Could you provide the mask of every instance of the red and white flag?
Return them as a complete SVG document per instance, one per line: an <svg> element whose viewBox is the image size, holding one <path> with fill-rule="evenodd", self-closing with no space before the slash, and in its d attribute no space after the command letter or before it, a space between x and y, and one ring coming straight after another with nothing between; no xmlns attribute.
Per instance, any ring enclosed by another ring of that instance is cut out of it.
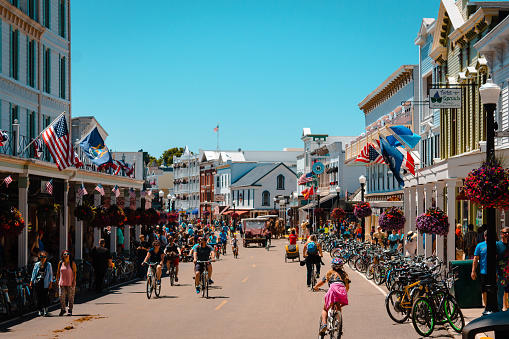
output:
<svg viewBox="0 0 509 339"><path fill-rule="evenodd" d="M73 154L75 155L74 164L76 168L79 168L84 166L83 162L80 160L76 152Z"/></svg>
<svg viewBox="0 0 509 339"><path fill-rule="evenodd" d="M368 163L370 162L369 153L369 145L371 144L367 143L361 151L357 156L357 158L353 161L360 161L358 162Z"/></svg>
<svg viewBox="0 0 509 339"><path fill-rule="evenodd" d="M401 153L405 154L404 155L404 158L402 164L403 169L405 169L407 170L415 176L415 162L410 152L406 151L405 151Z"/></svg>
<svg viewBox="0 0 509 339"><path fill-rule="evenodd" d="M52 195L53 193L53 185L52 183L53 179L52 179L46 183L46 192Z"/></svg>
<svg viewBox="0 0 509 339"><path fill-rule="evenodd" d="M39 139L34 139L33 142L34 151L34 155L36 158L40 158L43 153L42 146L43 148L43 141Z"/></svg>
<svg viewBox="0 0 509 339"><path fill-rule="evenodd" d="M60 118L57 119L49 126L45 130L42 134L42 137L52 156L57 166L60 171L74 164L74 150L71 142L66 120L63 113Z"/></svg>
<svg viewBox="0 0 509 339"><path fill-rule="evenodd" d="M10 175L4 179L4 181L7 187L8 187L11 182L13 181L11 176Z"/></svg>

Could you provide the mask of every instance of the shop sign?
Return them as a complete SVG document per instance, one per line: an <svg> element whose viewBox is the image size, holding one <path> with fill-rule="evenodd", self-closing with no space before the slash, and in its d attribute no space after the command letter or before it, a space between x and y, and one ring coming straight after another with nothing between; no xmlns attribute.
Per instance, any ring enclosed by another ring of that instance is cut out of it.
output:
<svg viewBox="0 0 509 339"><path fill-rule="evenodd" d="M225 196L223 195L217 195L217 193L214 197L214 201L219 202L225 201Z"/></svg>
<svg viewBox="0 0 509 339"><path fill-rule="evenodd" d="M462 108L462 90L459 88L441 88L439 89L430 89L429 96L429 109L454 108Z"/></svg>

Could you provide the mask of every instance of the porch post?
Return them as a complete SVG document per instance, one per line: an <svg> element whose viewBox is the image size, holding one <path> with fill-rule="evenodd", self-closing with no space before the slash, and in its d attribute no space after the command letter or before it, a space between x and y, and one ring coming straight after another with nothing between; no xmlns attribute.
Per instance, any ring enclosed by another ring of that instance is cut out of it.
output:
<svg viewBox="0 0 509 339"><path fill-rule="evenodd" d="M124 250L126 253L130 253L130 229L131 225L126 224L124 227ZM124 208L130 208L130 198L128 193L128 189L123 189L124 197ZM127 204L125 203L128 202Z"/></svg>
<svg viewBox="0 0 509 339"><path fill-rule="evenodd" d="M29 248L28 239L28 193L29 179L28 174L20 174L18 180L18 209L22 216L25 221L25 226L22 231L22 232L18 237L18 267L22 267L27 265L28 261L28 246Z"/></svg>
<svg viewBox="0 0 509 339"><path fill-rule="evenodd" d="M423 201L424 193L424 185L418 185L416 188L416 198L417 202L416 205L417 209L416 213L416 217L420 215L424 212L424 199ZM424 252L423 239L424 235L419 234L418 241L418 248L417 253L422 255Z"/></svg>
<svg viewBox="0 0 509 339"><path fill-rule="evenodd" d="M431 183L427 183L424 185L425 203L425 208L423 212L425 212L428 208L432 207L432 194L433 184ZM432 234L426 234L425 239L425 256L428 257L432 255L433 253L433 238Z"/></svg>
<svg viewBox="0 0 509 339"><path fill-rule="evenodd" d="M78 220L78 219L79 218L75 217L75 250L75 260L82 260L83 258L83 221ZM79 196L76 193L76 207L81 206L83 203L83 198ZM75 187L76 188L77 184Z"/></svg>
<svg viewBox="0 0 509 339"><path fill-rule="evenodd" d="M444 182L442 181L438 181L435 183L436 193L436 205L439 209L444 210ZM444 236L438 236L437 234L436 241L436 251L437 257L441 259L441 260L445 260L444 245Z"/></svg>
<svg viewBox="0 0 509 339"><path fill-rule="evenodd" d="M136 204L136 209L140 208L141 206L141 193L138 189L136 192L136 196L135 200ZM136 241L139 241L139 237L141 234L141 225L139 224L135 226L136 228Z"/></svg>
<svg viewBox="0 0 509 339"><path fill-rule="evenodd" d="M61 216L60 223L60 237L59 241L60 253L65 250L69 250L68 237L69 224L68 205L68 199L69 181L66 179L64 182L63 203Z"/></svg>
<svg viewBox="0 0 509 339"><path fill-rule="evenodd" d="M404 236L406 236L411 229L411 222L410 215L411 207L410 188L405 186L404 191L404 214L406 218L406 221L404 227Z"/></svg>
<svg viewBox="0 0 509 339"><path fill-rule="evenodd" d="M450 226L449 231L447 237L447 247L446 266L451 260L455 260L456 256L455 245L455 214L456 194L455 190L457 186L457 179L450 179L446 181L447 193L447 213Z"/></svg>
<svg viewBox="0 0 509 339"><path fill-rule="evenodd" d="M117 227L113 226L111 226L110 241L110 251L111 253L115 253L116 252L117 242ZM110 191L110 199L111 205L115 205L116 203L116 197L114 192Z"/></svg>
<svg viewBox="0 0 509 339"><path fill-rule="evenodd" d="M99 245L99 241L101 238L101 229L94 227L94 246L98 246ZM101 197L100 193L94 190L94 207L98 207L101 206Z"/></svg>

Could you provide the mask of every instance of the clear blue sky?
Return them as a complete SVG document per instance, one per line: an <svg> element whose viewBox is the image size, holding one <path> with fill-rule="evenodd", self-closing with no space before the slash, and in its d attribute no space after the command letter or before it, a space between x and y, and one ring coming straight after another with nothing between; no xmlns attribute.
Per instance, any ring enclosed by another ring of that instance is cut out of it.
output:
<svg viewBox="0 0 509 339"><path fill-rule="evenodd" d="M111 149L121 151L135 151L143 149L158 158L167 148L188 145L191 151L216 148L216 135L212 130L219 121L221 149L268 150L281 150L285 147L303 147L300 137L303 127L310 127L312 132L333 135L358 135L364 130L363 114L356 105L402 64L418 64L418 48L414 43L423 17L437 18L440 0L342 1L278 0L196 1L79 0L71 2L72 90L72 116L94 115L109 134L106 144Z"/></svg>

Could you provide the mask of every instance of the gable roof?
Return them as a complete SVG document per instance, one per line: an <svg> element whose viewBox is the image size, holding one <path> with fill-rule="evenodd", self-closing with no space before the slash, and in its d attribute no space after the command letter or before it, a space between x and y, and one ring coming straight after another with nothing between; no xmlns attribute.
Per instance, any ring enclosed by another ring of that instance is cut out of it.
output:
<svg viewBox="0 0 509 339"><path fill-rule="evenodd" d="M296 173L283 163L278 163L271 165L263 165L254 167L253 169L241 177L230 186L233 187L257 186L262 186L258 182L277 168L281 166L285 167L289 171L296 176Z"/></svg>

